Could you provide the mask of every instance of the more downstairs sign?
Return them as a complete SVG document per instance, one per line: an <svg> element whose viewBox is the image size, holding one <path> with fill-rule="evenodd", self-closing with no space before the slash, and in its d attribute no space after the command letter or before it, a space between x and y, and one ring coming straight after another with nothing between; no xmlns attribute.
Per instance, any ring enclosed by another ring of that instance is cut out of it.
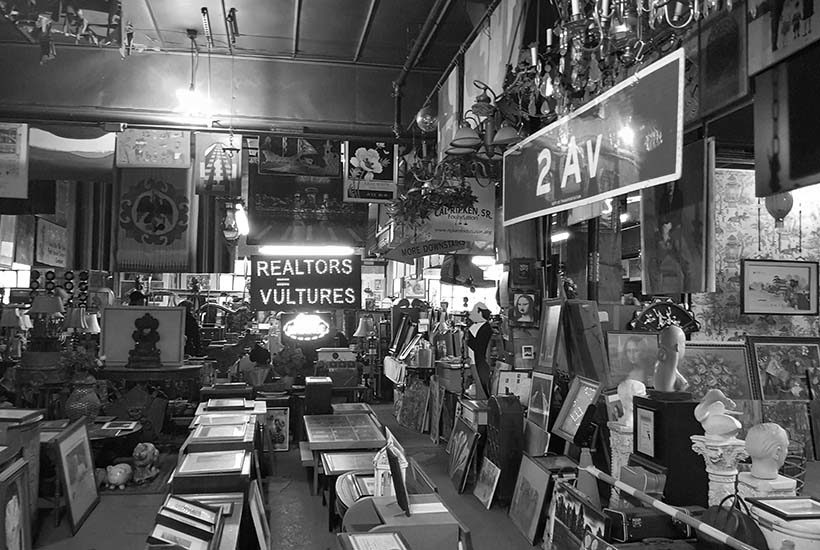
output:
<svg viewBox="0 0 820 550"><path fill-rule="evenodd" d="M503 210L505 226L628 193L640 189L680 179L682 162L684 68L683 49L679 49L648 66L570 114L554 122L506 151L504 155L503 186Z"/></svg>

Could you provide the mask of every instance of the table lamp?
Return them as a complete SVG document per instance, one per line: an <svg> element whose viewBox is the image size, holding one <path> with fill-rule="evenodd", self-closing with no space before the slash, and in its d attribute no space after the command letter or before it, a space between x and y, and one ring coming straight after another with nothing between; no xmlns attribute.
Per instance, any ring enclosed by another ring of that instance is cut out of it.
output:
<svg viewBox="0 0 820 550"><path fill-rule="evenodd" d="M96 313L87 313L86 316L87 332L91 334L100 334L101 328L99 324L98 317Z"/></svg>
<svg viewBox="0 0 820 550"><path fill-rule="evenodd" d="M31 340L31 351L60 351L60 337L64 309L61 297L50 294L41 294L34 297L32 304L28 312L32 319Z"/></svg>
<svg viewBox="0 0 820 550"><path fill-rule="evenodd" d="M358 350L366 350L367 339L369 338L372 331L372 323L373 319L372 316L366 315L360 318L356 331L351 335L359 340Z"/></svg>

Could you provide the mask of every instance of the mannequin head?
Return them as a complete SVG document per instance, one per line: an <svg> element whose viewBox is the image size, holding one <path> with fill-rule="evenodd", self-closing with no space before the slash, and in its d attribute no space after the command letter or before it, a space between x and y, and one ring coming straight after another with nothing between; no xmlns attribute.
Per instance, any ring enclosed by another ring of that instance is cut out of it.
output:
<svg viewBox="0 0 820 550"><path fill-rule="evenodd" d="M634 422L633 415L633 398L636 396L646 396L646 387L642 382L631 379L626 379L619 384L617 390L618 396L623 408L624 413L622 417L618 420L620 424L628 428L632 427Z"/></svg>
<svg viewBox="0 0 820 550"><path fill-rule="evenodd" d="M473 307L469 314L469 318L471 322L476 323L485 322L489 320L490 316L490 311L487 307L483 302L477 302Z"/></svg>
<svg viewBox="0 0 820 550"><path fill-rule="evenodd" d="M663 328L659 334L659 346L655 370L654 385L656 391L671 392L682 388L675 385L684 386L685 382L678 372L677 367L685 352L685 333L679 326L670 325Z"/></svg>
<svg viewBox="0 0 820 550"><path fill-rule="evenodd" d="M764 423L753 426L747 433L745 444L748 453L752 460L751 474L755 477L761 479L777 479L779 470L784 464L789 444L788 432L776 423Z"/></svg>

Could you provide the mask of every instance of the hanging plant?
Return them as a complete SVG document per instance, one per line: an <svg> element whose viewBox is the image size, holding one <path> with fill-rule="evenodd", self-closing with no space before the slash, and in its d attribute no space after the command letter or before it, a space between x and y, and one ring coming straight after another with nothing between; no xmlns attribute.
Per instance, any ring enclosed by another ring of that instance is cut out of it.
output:
<svg viewBox="0 0 820 550"><path fill-rule="evenodd" d="M389 208L389 214L396 224L408 227L418 227L437 212L444 210L465 210L473 207L477 199L470 186L463 182L435 185L431 182L410 189L396 200L392 202Z"/></svg>

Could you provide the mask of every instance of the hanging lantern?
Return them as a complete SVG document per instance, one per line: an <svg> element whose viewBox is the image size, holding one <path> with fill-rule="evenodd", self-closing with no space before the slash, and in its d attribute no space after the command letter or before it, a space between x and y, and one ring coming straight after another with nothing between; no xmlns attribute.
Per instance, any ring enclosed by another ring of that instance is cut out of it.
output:
<svg viewBox="0 0 820 550"><path fill-rule="evenodd" d="M775 227L780 230L784 224L784 219L789 213L793 206L793 198L791 193L789 191L769 196L765 198L765 205L768 212L775 220Z"/></svg>

